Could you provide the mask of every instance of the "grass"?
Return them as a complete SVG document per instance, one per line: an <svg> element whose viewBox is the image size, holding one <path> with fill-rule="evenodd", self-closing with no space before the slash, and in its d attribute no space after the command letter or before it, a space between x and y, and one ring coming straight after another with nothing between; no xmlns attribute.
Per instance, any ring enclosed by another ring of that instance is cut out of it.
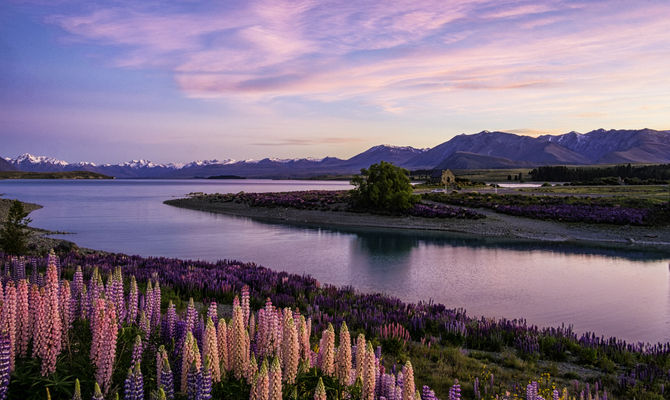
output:
<svg viewBox="0 0 670 400"><path fill-rule="evenodd" d="M558 186L534 188L520 188L515 190L521 194L552 194L570 196L614 196L631 199L642 199L649 200L656 204L667 203L670 199L670 187L666 185L617 185L615 186Z"/></svg>

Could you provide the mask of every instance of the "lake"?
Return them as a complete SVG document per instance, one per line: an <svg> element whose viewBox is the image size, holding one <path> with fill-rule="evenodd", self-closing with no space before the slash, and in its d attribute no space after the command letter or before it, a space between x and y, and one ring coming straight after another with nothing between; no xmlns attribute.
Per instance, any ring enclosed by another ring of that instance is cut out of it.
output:
<svg viewBox="0 0 670 400"><path fill-rule="evenodd" d="M463 307L473 316L521 318L542 326L572 324L577 332L589 331L634 341L670 341L670 256L653 253L595 249L562 245L503 244L490 240L463 239L436 232L386 231L375 229L329 229L258 222L250 219L182 209L164 205L162 201L195 192L213 193L306 190L342 190L350 187L347 182L319 181L221 180L113 180L107 181L13 180L0 182L0 192L6 197L40 204L45 207L32 213L32 226L74 233L58 236L89 248L147 256L163 256L202 260L232 259L253 262L278 270L311 275L325 283L354 286L359 290L385 292L407 301L432 300L453 307Z"/></svg>

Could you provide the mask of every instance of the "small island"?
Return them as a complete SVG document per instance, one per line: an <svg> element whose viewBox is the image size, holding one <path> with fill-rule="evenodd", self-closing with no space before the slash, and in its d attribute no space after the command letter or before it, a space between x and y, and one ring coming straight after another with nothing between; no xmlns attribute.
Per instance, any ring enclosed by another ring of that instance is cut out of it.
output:
<svg viewBox="0 0 670 400"><path fill-rule="evenodd" d="M450 235L483 238L500 241L515 241L555 243L560 242L594 246L652 250L670 252L670 211L667 204L633 196L574 195L570 192L563 193L557 189L549 195L546 188L540 188L535 192L516 191L497 194L488 189L479 188L448 193L414 193L405 170L384 162L372 166L352 181L357 188L352 191L312 191L277 193L193 194L186 198L167 200L164 204L191 209L247 217L265 221L329 227L370 227L379 228L441 231Z"/></svg>

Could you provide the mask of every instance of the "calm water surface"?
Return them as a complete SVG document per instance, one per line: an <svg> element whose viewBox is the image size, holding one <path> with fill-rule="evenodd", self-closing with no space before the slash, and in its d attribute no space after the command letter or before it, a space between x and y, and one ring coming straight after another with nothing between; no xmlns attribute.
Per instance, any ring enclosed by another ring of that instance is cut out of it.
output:
<svg viewBox="0 0 670 400"><path fill-rule="evenodd" d="M670 257L651 253L608 251L557 245L552 247L502 244L489 241L453 238L439 233L393 232L365 229L327 229L264 223L249 219L181 209L161 204L165 200L197 191L211 193L276 191L350 188L347 182L240 180L198 180L32 181L0 181L0 192L7 197L40 204L45 207L32 213L33 226L74 233L63 237L85 247L148 256L166 256L214 261L223 258L255 262L277 270L311 274L321 281L339 285L351 285L363 291L380 291L411 301L432 299L452 307L465 307L471 315L522 317L538 325L572 324L578 332L587 330L637 341L670 341L670 276L668 268Z"/></svg>

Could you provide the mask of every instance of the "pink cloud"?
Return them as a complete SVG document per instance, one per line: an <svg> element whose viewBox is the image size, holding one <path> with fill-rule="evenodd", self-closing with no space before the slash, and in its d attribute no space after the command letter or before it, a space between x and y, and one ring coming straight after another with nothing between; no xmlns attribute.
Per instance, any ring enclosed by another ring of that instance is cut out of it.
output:
<svg viewBox="0 0 670 400"><path fill-rule="evenodd" d="M48 21L59 26L77 40L120 47L124 54L112 62L119 66L137 68L164 68L174 73L176 82L187 96L204 98L238 96L254 101L279 96L297 96L316 101L335 101L353 99L393 112L411 109L407 102L414 101L441 106L458 93L460 102L470 102L469 91L510 91L521 101L537 101L541 88L548 104L556 101L551 96L573 96L588 87L595 92L613 90L610 83L618 82L620 90L640 90L660 81L667 88L666 60L670 54L670 36L664 16L670 9L670 5L620 2L621 8L611 3L537 2L510 1L501 4L475 0L454 2L437 1L347 2L325 1L263 1L246 2L241 8L209 10L205 12L179 13L159 10L103 8L88 14L52 16ZM597 101L603 100L605 95L596 95Z"/></svg>

